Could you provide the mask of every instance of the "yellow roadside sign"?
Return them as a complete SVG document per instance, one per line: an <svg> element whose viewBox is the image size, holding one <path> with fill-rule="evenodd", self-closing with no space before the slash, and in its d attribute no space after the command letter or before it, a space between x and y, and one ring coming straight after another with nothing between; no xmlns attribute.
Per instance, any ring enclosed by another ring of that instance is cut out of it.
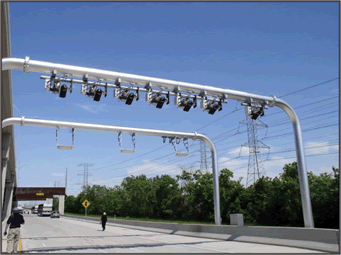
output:
<svg viewBox="0 0 341 255"><path fill-rule="evenodd" d="M82 204L86 209L90 204L89 201L85 200Z"/></svg>
<svg viewBox="0 0 341 255"><path fill-rule="evenodd" d="M44 196L44 193L36 193L37 196Z"/></svg>

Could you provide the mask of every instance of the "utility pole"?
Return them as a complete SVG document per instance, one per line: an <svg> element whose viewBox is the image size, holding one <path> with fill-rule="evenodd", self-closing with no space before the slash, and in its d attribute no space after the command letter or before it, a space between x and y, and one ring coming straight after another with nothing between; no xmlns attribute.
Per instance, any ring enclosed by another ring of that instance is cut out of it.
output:
<svg viewBox="0 0 341 255"><path fill-rule="evenodd" d="M270 150L270 147L266 145L258 139L258 127L260 126L267 127L267 125L263 123L258 119L254 120L248 116L246 116L246 120L239 123L242 124L247 124L248 142L240 146L247 147L249 148L248 173L247 173L246 188L256 182L256 180L262 176L266 176L266 173L263 167L260 152L261 148Z"/></svg>
<svg viewBox="0 0 341 255"><path fill-rule="evenodd" d="M95 164L87 163L82 163L77 166L84 166L84 170L83 177L84 175L83 179L84 177L83 182L83 192L85 189L88 185L88 178L89 172L88 174L89 167L94 165ZM83 174L78 174L81 175Z"/></svg>

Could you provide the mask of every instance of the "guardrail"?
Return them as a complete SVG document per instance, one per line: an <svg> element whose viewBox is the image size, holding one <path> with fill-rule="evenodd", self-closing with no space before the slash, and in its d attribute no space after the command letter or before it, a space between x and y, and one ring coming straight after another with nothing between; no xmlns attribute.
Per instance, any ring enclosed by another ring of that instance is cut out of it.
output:
<svg viewBox="0 0 341 255"><path fill-rule="evenodd" d="M175 223L153 222L126 220L108 219L108 223L112 223L119 226L136 229L180 235L209 238L228 241L234 241L255 243L285 246L330 252L340 252L340 246L339 241L340 237L340 231L331 229L303 228L279 227L238 226L224 225L219 226L215 225L187 224ZM80 220L100 221L100 218L91 217L64 215L62 217L74 218Z"/></svg>

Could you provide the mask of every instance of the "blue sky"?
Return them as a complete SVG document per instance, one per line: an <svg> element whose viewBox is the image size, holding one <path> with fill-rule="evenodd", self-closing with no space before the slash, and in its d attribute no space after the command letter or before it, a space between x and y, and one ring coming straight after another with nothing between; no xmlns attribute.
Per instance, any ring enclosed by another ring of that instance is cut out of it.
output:
<svg viewBox="0 0 341 255"><path fill-rule="evenodd" d="M36 60L102 69L207 85L279 97L298 90L339 77L338 27L339 3L223 3L133 3L41 2L37 3L11 2L10 7L11 45L12 57L23 58L28 55L32 60ZM45 90L39 73L12 70L13 104L28 118L38 117L42 119L59 120L122 126L192 132L199 130L206 134L216 142L219 158L219 169L226 168L233 170L236 179L242 177L245 185L248 158L244 157L225 162L239 155L240 145L248 141L246 132L236 135L235 131L224 133L237 127L245 118L244 110L238 111L202 129L201 128L242 106L233 99L223 106L223 111L210 115L199 107L186 112L175 107L172 100L160 110L144 101L144 96L138 101L129 106L113 98L113 91L109 89L109 95L98 102L80 94L80 85L75 85L74 92L63 99ZM175 151L171 145L163 147L162 138L137 135L137 151L133 154L121 154L117 140L117 134L76 130L74 148L70 151L56 150L55 129L26 126L15 128L17 156L20 163L19 186L54 186L55 182L64 185L66 167L68 170L68 194L77 195L81 189L83 167L77 166L81 163L94 163L90 170L89 183L111 186L119 184L126 175L145 173L149 177L162 174L177 174L184 168L198 169L200 165L199 143L195 142L190 148L192 157L176 159L175 154L152 161ZM289 95L283 98L296 109L304 130L330 124L334 126L303 132L307 154L338 153L338 87L339 81L335 80L319 86ZM272 149L269 159L278 159L264 162L264 169L269 177L279 176L284 165L295 160L286 158L295 156L295 151L275 154L275 152L294 149L294 136L270 137L292 131L290 122L275 126L290 119L278 108L270 108L260 120L269 125L267 139L261 140ZM307 157L308 170L318 174L322 172L331 172L331 166L338 166L338 154ZM60 143L71 144L71 134L66 130L60 130ZM124 147L132 146L129 136L123 135ZM14 116L20 116L19 111L14 108ZM262 128L259 137L263 137L266 131ZM240 127L241 132L247 129L245 125ZM247 156L247 151L243 150L241 155ZM153 153L145 154L156 149Z"/></svg>

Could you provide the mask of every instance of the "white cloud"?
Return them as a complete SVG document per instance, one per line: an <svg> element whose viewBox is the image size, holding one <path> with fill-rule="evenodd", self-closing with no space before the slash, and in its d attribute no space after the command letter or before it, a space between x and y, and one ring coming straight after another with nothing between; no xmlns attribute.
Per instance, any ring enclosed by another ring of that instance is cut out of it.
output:
<svg viewBox="0 0 341 255"><path fill-rule="evenodd" d="M92 185L99 185L104 186L104 185L108 187L113 187L117 185L120 185L123 180L124 177L116 177L118 178L102 179L99 178L95 179L89 180L89 184Z"/></svg>
<svg viewBox="0 0 341 255"><path fill-rule="evenodd" d="M65 176L65 174L63 173L53 173L50 175L55 176Z"/></svg>
<svg viewBox="0 0 341 255"><path fill-rule="evenodd" d="M77 104L78 107L80 107L85 110L89 112L97 114L98 112L92 108L94 108L95 107L88 105L83 105Z"/></svg>
<svg viewBox="0 0 341 255"><path fill-rule="evenodd" d="M306 150L306 154L321 154L334 152L339 149L339 146L337 145L329 145L332 143L328 142L308 142L305 147L306 147L305 152ZM307 148L309 147L318 147L316 148Z"/></svg>
<svg viewBox="0 0 341 255"><path fill-rule="evenodd" d="M97 114L100 112L108 112L108 111L103 104L97 105L91 105L81 104L77 104L75 105L89 112Z"/></svg>
<svg viewBox="0 0 341 255"><path fill-rule="evenodd" d="M134 176L142 174L148 175L159 175L166 174L173 175L180 174L182 171L180 167L176 167L179 165L175 163L173 164L175 165L168 165L166 166L161 164L151 163L149 161L145 161L140 165L132 169L127 171L127 175L134 175Z"/></svg>
<svg viewBox="0 0 341 255"><path fill-rule="evenodd" d="M125 176L121 177L115 177L107 179L99 179L101 178L89 180L89 182L93 185L105 185L108 187L113 187L116 185L120 185L125 177L133 175L136 176L143 174L144 174L149 178L150 178L157 175L164 175L166 174L174 176L175 175L181 174L182 170L180 166L183 165L188 165L188 163L185 163L181 164L175 163L172 165L167 166L160 164L152 163L151 164L149 160L143 160L142 164L127 171Z"/></svg>

